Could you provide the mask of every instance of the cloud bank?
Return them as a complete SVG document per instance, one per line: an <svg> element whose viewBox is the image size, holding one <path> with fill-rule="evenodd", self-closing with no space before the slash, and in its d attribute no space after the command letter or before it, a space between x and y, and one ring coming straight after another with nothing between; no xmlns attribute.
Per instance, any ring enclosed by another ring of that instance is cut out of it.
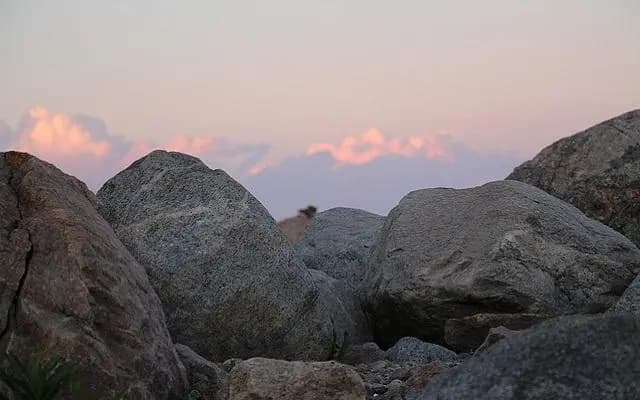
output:
<svg viewBox="0 0 640 400"><path fill-rule="evenodd" d="M476 186L490 181L502 179L517 165L522 161L518 157L507 154L481 154L470 149L463 144L452 142L446 148L446 157L408 156L400 154L388 154L373 158L365 164L343 163L337 165L335 155L330 152L321 152L308 156L291 157L274 167L267 169L260 174L247 177L243 182L263 203L277 219L292 215L298 209L309 204L315 205L321 210L339 206L354 207L385 215L395 206L404 195L413 190L432 187L450 187L459 188Z"/></svg>
<svg viewBox="0 0 640 400"><path fill-rule="evenodd" d="M410 158L421 156L431 159L447 159L451 156L446 147L447 137L443 135L432 135L412 136L408 138L386 138L378 129L372 129L358 136L347 136L337 144L322 142L312 143L308 148L306 154L312 156L321 153L328 153L335 161L337 166L346 165L363 165L385 156L399 156Z"/></svg>
<svg viewBox="0 0 640 400"><path fill-rule="evenodd" d="M375 129L356 135L348 136L336 142L316 142L309 145L304 153L277 160L271 158L269 144L235 143L220 137L179 133L159 142L132 140L124 136L111 133L103 120L92 116L54 112L42 107L34 107L21 120L14 130L0 120L0 150L10 149L29 152L53 164L84 181L93 190L97 190L104 182L139 158L156 149L184 152L199 157L211 167L224 169L246 186L269 210L277 220L292 215L298 209L309 204L317 205L321 210L338 206L354 207L385 214L409 191L429 187L468 187L503 178L521 161L518 157L507 154L485 154L477 152L448 135L423 134L406 137L388 136Z"/></svg>
<svg viewBox="0 0 640 400"><path fill-rule="evenodd" d="M223 168L236 175L241 175L255 167L269 151L269 146L262 144L234 144L222 138L215 138L209 135L176 134L160 142L130 140L124 136L112 134L103 120L92 116L82 115L73 115L63 112L54 112L39 106L31 109L19 122L17 127L14 131L5 123L0 120L0 149L28 152L56 165L60 168L84 181L92 190L96 190L108 179L141 157L156 149L184 152L199 157L211 166Z"/></svg>

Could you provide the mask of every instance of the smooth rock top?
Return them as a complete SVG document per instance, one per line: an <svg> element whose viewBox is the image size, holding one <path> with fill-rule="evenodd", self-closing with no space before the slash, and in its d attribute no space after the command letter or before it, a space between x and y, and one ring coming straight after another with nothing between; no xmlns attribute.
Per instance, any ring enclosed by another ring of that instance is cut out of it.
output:
<svg viewBox="0 0 640 400"><path fill-rule="evenodd" d="M377 235L384 223L384 217L358 209L348 208L334 208L318 214L314 217L296 247L296 251L307 267L325 272L331 277L344 281L354 288L359 288L364 277L364 262L369 253Z"/></svg>
<svg viewBox="0 0 640 400"><path fill-rule="evenodd" d="M541 188L551 194L572 204L589 216L610 226L630 238L636 245L640 244L640 110L635 110L601 123L584 131L560 140L545 148L531 160L517 167L507 179L519 180Z"/></svg>
<svg viewBox="0 0 640 400"><path fill-rule="evenodd" d="M229 400L365 400L366 392L361 378L354 370L344 365L334 362L290 362L279 360L255 358L240 363L233 368L230 377Z"/></svg>
<svg viewBox="0 0 640 400"><path fill-rule="evenodd" d="M86 381L104 390L125 392L128 399L175 399L184 396L187 384L183 367L174 350L159 299L153 290L144 271L117 238L109 225L95 210L95 197L84 184L47 163L25 153L0 153L0 352L13 354L24 361L33 356L45 358L56 354L79 365Z"/></svg>
<svg viewBox="0 0 640 400"><path fill-rule="evenodd" d="M508 336L485 351L449 373L437 377L424 388L407 393L406 400L543 400L552 399L575 400L640 399L640 319L631 315L611 315L587 318L569 317L548 321L527 331Z"/></svg>
<svg viewBox="0 0 640 400"><path fill-rule="evenodd" d="M442 343L444 325L447 319L483 313L527 313L557 315L567 313L602 312L614 303L640 270L640 251L628 239L606 226L589 218L572 206L534 187L515 181L500 181L469 189L426 189L409 193L390 214L369 259L367 282L367 307L375 322L375 334L379 343L389 346L402 336L414 336L427 341Z"/></svg>
<svg viewBox="0 0 640 400"><path fill-rule="evenodd" d="M117 235L140 263L146 267L152 284L161 298L174 341L187 345L210 361L221 361L234 357L270 356L288 359L326 359L333 353L335 345L331 316L318 301L318 291L309 272L301 261L294 256L292 248L267 211L248 191L221 170L212 170L196 158L182 154L154 151L109 180L98 192L101 213L112 224Z"/></svg>

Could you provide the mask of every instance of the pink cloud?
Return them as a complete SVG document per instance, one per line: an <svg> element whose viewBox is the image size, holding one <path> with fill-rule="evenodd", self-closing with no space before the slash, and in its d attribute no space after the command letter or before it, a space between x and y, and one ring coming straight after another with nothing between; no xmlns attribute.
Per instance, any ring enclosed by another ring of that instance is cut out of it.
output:
<svg viewBox="0 0 640 400"><path fill-rule="evenodd" d="M71 116L65 113L52 113L43 107L35 107L30 110L28 116L29 120L28 128L19 133L13 146L17 150L33 153L45 158L54 158L82 155L86 155L101 159L105 158L110 152L112 147L109 141L94 137L91 132L73 120Z"/></svg>
<svg viewBox="0 0 640 400"><path fill-rule="evenodd" d="M347 136L338 144L323 142L312 143L307 149L306 155L310 156L320 153L329 153L336 162L336 165L362 165L367 164L380 157L388 155L395 155L409 158L421 156L431 159L450 159L451 155L441 137L434 135L413 136L406 138L386 138L379 130L373 129L356 136Z"/></svg>

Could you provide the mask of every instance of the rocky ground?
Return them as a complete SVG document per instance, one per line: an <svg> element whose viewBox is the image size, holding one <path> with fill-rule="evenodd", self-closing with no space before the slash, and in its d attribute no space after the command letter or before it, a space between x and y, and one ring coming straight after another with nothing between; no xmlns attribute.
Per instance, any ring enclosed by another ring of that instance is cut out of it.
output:
<svg viewBox="0 0 640 400"><path fill-rule="evenodd" d="M454 399L640 399L640 233L637 183L640 179L640 111L628 113L553 144L504 180L469 189L424 189L408 193L386 217L344 207L304 216L303 226L288 238L258 200L222 170L213 170L189 155L155 150L112 178L95 195L81 182L31 155L13 152L0 153L0 351L25 359L55 354L78 365L94 386L126 394L126 399L258 400L262 399L415 400Z"/></svg>

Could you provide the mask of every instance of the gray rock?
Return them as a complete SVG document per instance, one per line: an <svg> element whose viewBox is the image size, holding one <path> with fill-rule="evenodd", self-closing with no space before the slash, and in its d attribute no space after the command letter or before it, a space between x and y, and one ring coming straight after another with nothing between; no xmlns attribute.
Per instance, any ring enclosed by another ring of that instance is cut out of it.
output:
<svg viewBox="0 0 640 400"><path fill-rule="evenodd" d="M510 336L517 332L513 330L506 328L502 326L498 326L500 327L491 328L484 341L476 350L474 354L478 354L484 352L493 345L498 342L505 338Z"/></svg>
<svg viewBox="0 0 640 400"><path fill-rule="evenodd" d="M398 380L394 380L389 383L386 391L378 398L381 400L404 400L404 396L405 388L404 382Z"/></svg>
<svg viewBox="0 0 640 400"><path fill-rule="evenodd" d="M184 369L174 350L159 299L153 290L144 271L118 239L109 225L97 212L95 197L84 184L47 163L25 153L0 153L0 300L0 352L14 355L23 360L32 357L45 358L56 354L79 366L87 382L104 390L125 392L128 399L174 399L185 395L187 384Z"/></svg>
<svg viewBox="0 0 640 400"><path fill-rule="evenodd" d="M260 358L254 358L238 364L231 372L229 394L229 400L358 400L364 400L366 393L364 385L361 379L355 371L348 367L335 362L293 362Z"/></svg>
<svg viewBox="0 0 640 400"><path fill-rule="evenodd" d="M369 321L365 315L360 303L353 291L347 284L343 282L330 277L322 271L310 270L312 276L319 293L318 302L331 316L332 329L334 341L332 358L340 357L348 346L362 344L373 340Z"/></svg>
<svg viewBox="0 0 640 400"><path fill-rule="evenodd" d="M469 352L473 351L483 343L491 328L502 326L515 330L519 330L526 329L538 323L550 318L550 315L540 314L517 313L513 314L488 314L482 313L460 318L449 319L445 323L444 333L445 335L445 341L449 347L459 352Z"/></svg>
<svg viewBox="0 0 640 400"><path fill-rule="evenodd" d="M543 323L527 331L508 337L449 373L436 378L421 390L409 391L407 400L534 400L553 399L576 400L640 399L640 320L632 315L608 315L588 318L565 317Z"/></svg>
<svg viewBox="0 0 640 400"><path fill-rule="evenodd" d="M629 312L640 316L640 275L638 275L625 291L621 297L618 301L609 311L616 312Z"/></svg>
<svg viewBox="0 0 640 400"><path fill-rule="evenodd" d="M174 341L187 345L211 361L221 361L233 357L247 358L258 355L290 359L328 359L334 350L334 341L330 314L319 305L317 289L310 274L301 261L294 256L292 247L263 206L245 189L221 170L211 170L198 159L184 154L154 151L109 180L98 192L101 213L112 225L117 235L142 265L146 266L152 284L161 298Z"/></svg>
<svg viewBox="0 0 640 400"><path fill-rule="evenodd" d="M190 397L196 400L225 400L228 388L227 375L226 371L221 368L217 365L207 360L196 353L188 347L180 344L176 344L175 348L186 369L189 382L189 387Z"/></svg>
<svg viewBox="0 0 640 400"><path fill-rule="evenodd" d="M640 185L640 110L635 110L601 123L575 135L562 139L545 148L531 160L516 168L507 179L519 180L536 186L572 204L589 216L606 224L630 238L636 245L640 245L640 204L638 192Z"/></svg>
<svg viewBox="0 0 640 400"><path fill-rule="evenodd" d="M335 208L316 214L296 247L296 251L308 268L324 271L331 277L347 282L352 288L360 288L364 275L364 261L368 254L376 236L384 224L384 217L361 210L350 208Z"/></svg>
<svg viewBox="0 0 640 400"><path fill-rule="evenodd" d="M243 361L242 359L237 358L233 358L231 359L225 360L222 364L223 369L227 372L229 372L239 363Z"/></svg>
<svg viewBox="0 0 640 400"><path fill-rule="evenodd" d="M587 217L576 208L534 187L515 181L500 181L469 189L427 189L409 193L391 212L369 258L366 307L374 320L376 342L389 346L402 336L413 336L429 342L443 343L445 321L477 314L545 314L554 315L601 312L612 306L640 269L640 251L627 238L604 225Z"/></svg>
<svg viewBox="0 0 640 400"><path fill-rule="evenodd" d="M388 359L394 362L413 362L425 364L437 361L443 361L445 362L457 360L457 353L439 345L425 342L413 337L403 337L394 346L387 350L386 354Z"/></svg>
<svg viewBox="0 0 640 400"><path fill-rule="evenodd" d="M340 362L350 365L369 364L378 361L384 360L386 356L386 352L380 349L376 343L371 342L363 344L348 346L339 359Z"/></svg>

